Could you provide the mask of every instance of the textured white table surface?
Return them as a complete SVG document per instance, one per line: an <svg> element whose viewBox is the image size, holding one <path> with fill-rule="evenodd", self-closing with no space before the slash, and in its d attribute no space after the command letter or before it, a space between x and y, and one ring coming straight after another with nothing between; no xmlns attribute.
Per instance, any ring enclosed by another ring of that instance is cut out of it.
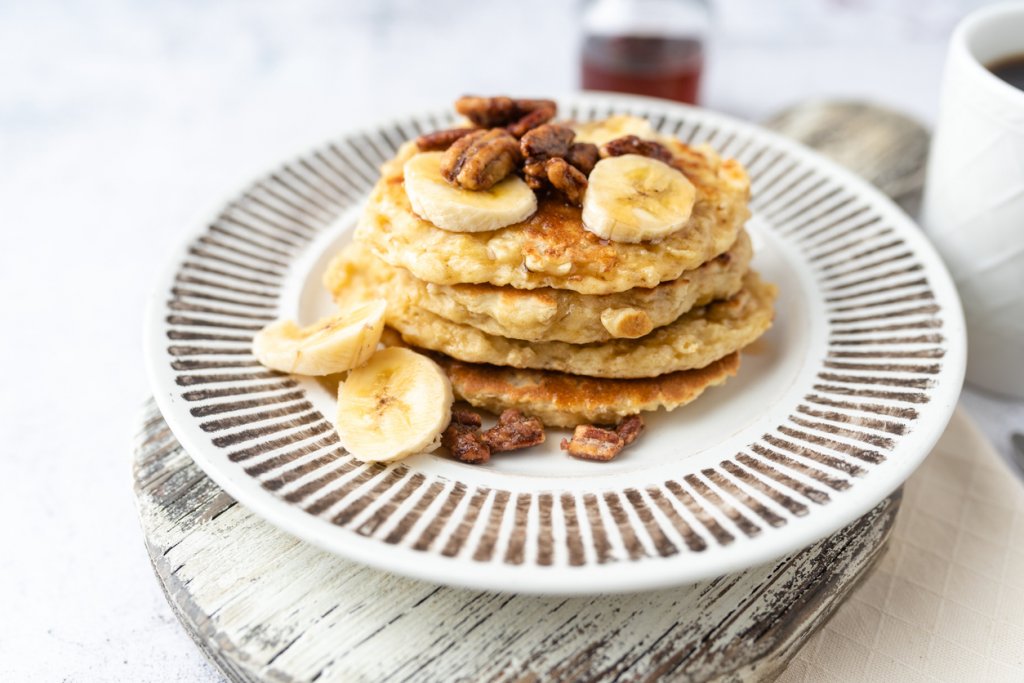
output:
<svg viewBox="0 0 1024 683"><path fill-rule="evenodd" d="M7 365L0 395L3 490L0 502L0 681L202 681L219 679L174 620L150 572L132 505L128 450L134 413L147 391L141 356L141 313L155 273L196 216L273 164L348 127L430 103L443 103L464 92L546 94L576 87L577 3L534 0L502 3L385 1L154 3L139 0L15 2L0 2L0 286L7 311L0 346ZM723 0L703 101L707 106L756 120L808 96L864 97L934 122L945 39L956 17L978 2L942 1L790 0L767 5L753 0ZM1024 427L1024 406L969 392L964 403L1005 457L1010 426Z"/></svg>

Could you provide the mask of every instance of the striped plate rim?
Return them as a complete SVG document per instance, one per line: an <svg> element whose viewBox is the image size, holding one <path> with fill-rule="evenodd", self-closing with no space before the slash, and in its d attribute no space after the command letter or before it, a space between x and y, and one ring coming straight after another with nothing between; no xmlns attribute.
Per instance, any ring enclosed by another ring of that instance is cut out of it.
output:
<svg viewBox="0 0 1024 683"><path fill-rule="evenodd" d="M425 113L340 138L279 167L228 202L183 245L149 301L145 331L147 366L157 403L179 442L213 480L242 503L292 534L360 562L431 581L492 590L565 594L649 589L706 578L764 562L812 543L864 514L900 484L929 452L953 413L963 378L966 345L959 301L945 267L911 220L874 188L805 148L750 124L698 109L639 97L587 94L562 99L560 111L581 120L626 112L648 116L656 127L694 143L707 142L745 163L753 180L752 211L774 236L801 252L820 289L828 333L823 355L807 358L806 382L784 420L739 448L689 472L683 460L678 475L619 486L604 484L588 490L487 485L401 464L363 466L341 450L332 427L296 380L261 368L248 352L252 333L275 316L291 270L339 217L355 208L376 180L377 167L403 140L451 121L449 113Z"/></svg>

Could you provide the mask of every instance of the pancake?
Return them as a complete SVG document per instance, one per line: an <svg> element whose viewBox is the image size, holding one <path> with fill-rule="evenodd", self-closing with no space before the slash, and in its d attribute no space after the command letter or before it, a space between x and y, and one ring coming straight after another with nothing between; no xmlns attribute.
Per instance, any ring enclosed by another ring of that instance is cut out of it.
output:
<svg viewBox="0 0 1024 683"><path fill-rule="evenodd" d="M586 376L623 378L651 377L670 372L703 367L753 342L771 326L776 287L763 282L752 270L744 276L743 290L729 299L692 309L673 322L635 340L618 339L606 342L580 345L561 342L530 342L491 335L471 326L455 323L416 306L405 291L392 285L389 273L392 269L375 259L370 259L351 272L346 289L349 297L338 299L342 305L375 297L388 299L386 322L400 333L407 344L443 353L462 361L525 368L553 370Z"/></svg>
<svg viewBox="0 0 1024 683"><path fill-rule="evenodd" d="M686 226L656 243L619 243L602 240L583 228L580 209L566 204L559 197L541 197L536 214L525 221L490 232L460 233L445 231L418 217L412 210L404 188L402 166L417 151L414 142L401 147L397 156L382 167L382 176L372 192L355 236L384 261L408 270L419 279L440 285L487 283L524 289L550 287L588 294L609 294L637 287L654 287L665 281L674 280L730 249L748 215L749 179L738 161L720 159L714 152L677 145L674 150L684 161L684 171L697 190L696 204Z"/></svg>
<svg viewBox="0 0 1024 683"><path fill-rule="evenodd" d="M440 355L435 356L450 377L455 395L476 407L498 414L506 408L517 408L552 427L573 427L579 424L613 424L625 416L661 408L671 411L698 398L706 388L719 385L737 373L740 363L739 353L734 352L703 368L681 371L645 379L600 379L549 371L520 369L462 362Z"/></svg>
<svg viewBox="0 0 1024 683"><path fill-rule="evenodd" d="M739 291L752 254L749 236L742 231L739 239L726 253L676 279L651 288L639 288L608 295L583 295L573 291L544 288L527 290L489 285L438 285L421 281L402 268L387 267L391 286L404 292L412 304L452 322L472 326L489 334L530 341L559 341L579 344L605 341L616 338L637 338L672 322L691 308L734 295ZM375 259L361 244L353 244L334 258L324 276L324 285L336 300L344 298L350 278L366 263Z"/></svg>

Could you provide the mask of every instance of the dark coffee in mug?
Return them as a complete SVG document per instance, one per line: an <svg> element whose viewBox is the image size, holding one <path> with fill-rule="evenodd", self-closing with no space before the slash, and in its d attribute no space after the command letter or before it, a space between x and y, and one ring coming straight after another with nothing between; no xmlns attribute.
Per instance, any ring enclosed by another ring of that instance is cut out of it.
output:
<svg viewBox="0 0 1024 683"><path fill-rule="evenodd" d="M986 65L989 71L1001 79L1017 89L1024 90L1024 53L1019 54L1000 59Z"/></svg>

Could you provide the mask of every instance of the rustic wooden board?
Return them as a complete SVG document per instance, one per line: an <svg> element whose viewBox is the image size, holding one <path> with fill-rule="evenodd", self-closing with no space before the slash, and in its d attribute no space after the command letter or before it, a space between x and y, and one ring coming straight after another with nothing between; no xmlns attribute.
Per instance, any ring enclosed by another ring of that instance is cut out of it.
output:
<svg viewBox="0 0 1024 683"><path fill-rule="evenodd" d="M141 521L153 567L175 613L202 651L230 681L433 680L692 680L770 680L777 675L804 640L831 614L881 554L900 503L900 491L832 537L776 562L699 584L655 592L613 596L558 598L507 594L452 589L387 574L329 555L274 528L238 505L201 472L175 440L151 400L145 405L134 461L135 487ZM816 148L869 179L911 211L919 200L927 148L927 131L899 115L861 104L810 103L781 113L769 125Z"/></svg>
<svg viewBox="0 0 1024 683"><path fill-rule="evenodd" d="M453 589L419 582L347 562L281 532L235 503L198 469L173 437L151 400L146 405L135 453L135 484L141 521L153 567L176 614L203 651L231 681L475 680L731 680L772 678L819 623L828 617L880 553L899 507L899 492L843 531L799 553L752 570L685 587L648 593L579 598L537 597Z"/></svg>
<svg viewBox="0 0 1024 683"><path fill-rule="evenodd" d="M763 125L801 142L855 172L876 186L912 215L916 213L920 204L930 140L929 132L919 123L902 114L867 103L823 100L803 103L781 112Z"/></svg>

